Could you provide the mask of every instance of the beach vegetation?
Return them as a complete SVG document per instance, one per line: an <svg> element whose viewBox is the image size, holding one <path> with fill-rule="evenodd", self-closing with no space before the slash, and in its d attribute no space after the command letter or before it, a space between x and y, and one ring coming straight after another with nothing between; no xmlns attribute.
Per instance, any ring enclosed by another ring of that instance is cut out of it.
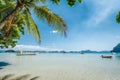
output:
<svg viewBox="0 0 120 80"><path fill-rule="evenodd" d="M66 30L67 30L65 21L58 15L52 12L45 4L46 2L50 3L50 2L54 3L58 5L60 2L60 0L0 0L0 48L8 48L9 46L14 47L15 47L17 42L20 38L21 34L25 35L24 34L25 28L27 28L28 33L32 34L36 39L39 42L41 42L40 32L37 25L34 20L33 18L33 14L38 18L41 20L46 21L49 25L54 27L55 30L59 33L63 35L66 35ZM76 0L67 0L68 5L73 6L76 2ZM77 1L81 3L81 0L79 0Z"/></svg>
<svg viewBox="0 0 120 80"><path fill-rule="evenodd" d="M120 11L119 11L116 17L117 24L118 23L120 23Z"/></svg>

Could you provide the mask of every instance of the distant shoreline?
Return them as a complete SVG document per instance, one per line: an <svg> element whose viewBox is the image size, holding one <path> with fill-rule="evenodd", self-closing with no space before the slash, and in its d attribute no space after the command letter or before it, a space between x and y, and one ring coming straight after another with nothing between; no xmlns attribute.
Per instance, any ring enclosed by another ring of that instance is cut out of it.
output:
<svg viewBox="0 0 120 80"><path fill-rule="evenodd" d="M68 54L73 53L79 54L90 53L111 53L111 51L22 51L24 53L62 53L67 54L70 53ZM7 51L0 51L0 53L19 53L20 51L16 51L11 50Z"/></svg>

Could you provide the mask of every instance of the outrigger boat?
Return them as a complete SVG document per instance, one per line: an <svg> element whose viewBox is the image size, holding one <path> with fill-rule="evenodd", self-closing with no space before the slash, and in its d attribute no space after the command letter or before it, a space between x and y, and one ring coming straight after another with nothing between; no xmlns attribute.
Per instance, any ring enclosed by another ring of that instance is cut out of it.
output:
<svg viewBox="0 0 120 80"><path fill-rule="evenodd" d="M27 53L25 54L17 54L17 56L23 56L32 55L30 56L35 55L37 54L32 53L27 54L29 53Z"/></svg>
<svg viewBox="0 0 120 80"><path fill-rule="evenodd" d="M22 49L21 51L20 49L20 53L17 53L17 56L23 56L32 55L30 56L35 55L37 54L33 53L23 53Z"/></svg>
<svg viewBox="0 0 120 80"><path fill-rule="evenodd" d="M102 58L112 58L112 56L105 56L101 55Z"/></svg>

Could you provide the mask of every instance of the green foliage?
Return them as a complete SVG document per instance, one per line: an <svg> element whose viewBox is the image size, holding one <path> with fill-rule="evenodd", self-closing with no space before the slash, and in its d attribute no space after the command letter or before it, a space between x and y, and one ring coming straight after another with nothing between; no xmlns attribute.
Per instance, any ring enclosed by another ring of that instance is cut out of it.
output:
<svg viewBox="0 0 120 80"><path fill-rule="evenodd" d="M16 25L12 25L12 27L7 33L5 30L6 28L3 29L3 31L1 31L0 38L0 48L8 48L9 46L14 47L15 47L18 39L20 39L20 33L22 30L20 29L24 27L20 27L19 25L19 27ZM24 32L24 31L23 30L23 32Z"/></svg>
<svg viewBox="0 0 120 80"><path fill-rule="evenodd" d="M82 3L82 0L66 0L68 5L71 6L75 5L76 2L79 1L77 2ZM52 2L58 5L60 2L60 0L51 0Z"/></svg>
<svg viewBox="0 0 120 80"><path fill-rule="evenodd" d="M39 19L45 21L51 26L53 26L56 31L61 34L66 34L66 29L67 31L66 25L63 19L56 14L51 12L50 9L49 9L45 6L43 6L44 3L50 0L1 0L0 1L0 27L2 24L2 22L6 21L3 28L1 29L0 30L0 47L3 48L7 48L10 47L8 46L15 47L18 40L20 39L20 35L21 33L24 34L24 28L26 27L28 31L28 33L31 33L37 40L39 42L41 41L40 34L40 30L39 32L38 27L34 21L33 17L32 19L32 13L34 13L30 11L34 11L34 12ZM68 5L73 6L78 1L80 3L83 1L81 0L66 0L68 4ZM60 4L60 0L51 0L49 1L54 3L56 4Z"/></svg>
<svg viewBox="0 0 120 80"><path fill-rule="evenodd" d="M117 24L118 23L120 23L120 11L119 11L116 17Z"/></svg>
<svg viewBox="0 0 120 80"><path fill-rule="evenodd" d="M67 4L70 6L76 5L74 4L78 1L76 0L67 0ZM82 0L78 0L79 3L82 3Z"/></svg>
<svg viewBox="0 0 120 80"><path fill-rule="evenodd" d="M7 32L7 28L8 28L6 23L6 25L0 32L0 48L8 48L9 46L14 47L16 46L17 40L21 39L20 38L20 33L24 34L24 27L25 23L24 19L24 15L20 15L20 13L18 13L14 16L14 20L12 21L13 23L12 22L11 27Z"/></svg>
<svg viewBox="0 0 120 80"><path fill-rule="evenodd" d="M77 0L81 3L82 3L82 0Z"/></svg>
<svg viewBox="0 0 120 80"><path fill-rule="evenodd" d="M15 8L16 4L13 4L15 3L11 0L11 3L10 1L2 0L0 2L0 22L3 18L4 19L5 16L7 16L7 14Z"/></svg>
<svg viewBox="0 0 120 80"><path fill-rule="evenodd" d="M32 16L29 13L26 14L27 16L28 21L26 20L27 22L26 22L28 26L28 29L30 33L32 32L34 37L35 36L38 42L42 40L40 39L40 33L37 26L32 18ZM28 23L27 22L28 22Z"/></svg>
<svg viewBox="0 0 120 80"><path fill-rule="evenodd" d="M68 5L73 6L76 2L76 0L67 0Z"/></svg>
<svg viewBox="0 0 120 80"><path fill-rule="evenodd" d="M58 4L60 3L60 0L51 0L53 3Z"/></svg>
<svg viewBox="0 0 120 80"><path fill-rule="evenodd" d="M56 30L57 31L62 34L64 34L66 30L66 25L63 19L58 16L58 15L51 12L47 7L43 6L39 7L37 5L34 9L34 11L38 18L39 16L40 20L44 20L48 22L47 23L51 26L54 26Z"/></svg>

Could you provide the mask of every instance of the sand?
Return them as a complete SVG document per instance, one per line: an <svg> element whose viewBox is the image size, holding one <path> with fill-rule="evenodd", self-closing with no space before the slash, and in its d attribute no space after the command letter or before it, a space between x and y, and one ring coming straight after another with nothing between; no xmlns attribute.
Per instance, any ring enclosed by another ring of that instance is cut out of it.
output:
<svg viewBox="0 0 120 80"><path fill-rule="evenodd" d="M119 80L120 78L120 57L113 56L113 58L111 59L103 59L99 56L102 54L38 54L35 56L17 56L14 54L0 54L0 61L2 61L10 63L11 65L6 66L2 69L0 69L0 75L11 74L21 75L22 74L30 74L33 76L40 76L40 80Z"/></svg>

